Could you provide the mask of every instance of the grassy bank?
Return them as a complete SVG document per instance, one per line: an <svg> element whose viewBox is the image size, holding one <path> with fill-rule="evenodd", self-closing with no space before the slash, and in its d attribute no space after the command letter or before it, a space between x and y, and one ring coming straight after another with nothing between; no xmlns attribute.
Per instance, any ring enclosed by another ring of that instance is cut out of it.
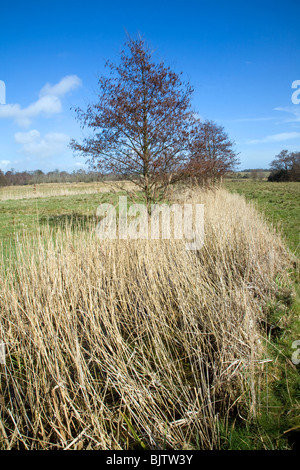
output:
<svg viewBox="0 0 300 470"><path fill-rule="evenodd" d="M24 216L30 212L49 219L34 233L28 229L19 234L12 259L0 273L0 299L1 333L7 345L7 364L1 367L1 419L0 432L2 448L59 448L129 449L134 448L163 449L198 449L231 448L236 428L242 424L245 433L260 413L269 358L264 340L268 321L269 306L274 299L283 295L282 287L288 282L287 270L292 262L281 240L270 229L255 209L246 204L241 196L218 191L197 193L193 202L205 203L205 246L199 252L187 251L183 241L99 241L95 235L93 218L89 219L86 225L78 224L76 230L68 223L50 225L49 216L57 217L73 211L87 215L86 211L99 203L92 194L75 200L54 198L24 203ZM269 449L270 445L265 439L256 447ZM12 212L12 202L6 201L5 206Z"/></svg>
<svg viewBox="0 0 300 470"><path fill-rule="evenodd" d="M27 237L36 237L44 227L49 227L54 234L58 228L71 227L73 230L82 229L96 225L96 209L101 203L118 204L118 196L125 193L118 192L116 187L114 192L109 192L107 187L105 187L107 191L98 191L98 187L94 192L90 184L85 187L81 185L80 190L73 187L78 185L73 185L72 192L78 191L78 194L64 195L60 195L64 185L50 185L51 189L46 190L39 188L40 196L35 198L30 197L27 199L22 191L17 190L13 198L0 201L0 234L3 263L16 249L16 245L23 234ZM10 188L7 188L7 194L11 195ZM5 197L4 190L1 196Z"/></svg>
<svg viewBox="0 0 300 470"><path fill-rule="evenodd" d="M256 207L264 213L269 221L281 234L292 251L299 257L300 251L300 183L296 182L286 182L272 183L265 181L242 180L236 181L227 180L225 186L229 191L238 193L246 197L246 199L254 203Z"/></svg>
<svg viewBox="0 0 300 470"><path fill-rule="evenodd" d="M246 434L244 427L240 428L233 425L228 437L228 432L224 441L231 448L255 448L263 442L270 448L300 448L300 387L299 366L292 361L293 356L299 357L292 343L300 339L300 304L299 271L300 195L300 183L274 183L243 180L240 181L227 181L226 186L230 191L243 195L265 214L268 220L283 237L291 252L295 254L294 266L290 271L288 283L277 281L279 289L275 297L268 304L266 311L267 315L266 327L266 346L269 357L272 361L267 365L265 379L260 399L260 412L254 422L249 426Z"/></svg>

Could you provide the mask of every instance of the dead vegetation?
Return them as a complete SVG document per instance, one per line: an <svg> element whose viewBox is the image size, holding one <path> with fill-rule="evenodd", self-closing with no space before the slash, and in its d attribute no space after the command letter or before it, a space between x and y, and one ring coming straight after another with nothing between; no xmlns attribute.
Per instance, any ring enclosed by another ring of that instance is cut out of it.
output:
<svg viewBox="0 0 300 470"><path fill-rule="evenodd" d="M219 422L238 412L245 419L255 415L257 407L257 383L266 358L261 338L264 321L263 307L276 291L275 277L284 276L289 259L284 247L277 235L271 231L262 218L241 196L218 190L189 195L194 201L205 204L205 245L200 251L186 251L184 241L127 240L99 241L94 231L61 229L54 233L48 228L41 229L39 236L33 241L25 237L19 242L16 260L0 272L0 335L6 345L6 365L1 365L0 443L1 449L127 449L131 448L166 449L211 449L219 447Z"/></svg>

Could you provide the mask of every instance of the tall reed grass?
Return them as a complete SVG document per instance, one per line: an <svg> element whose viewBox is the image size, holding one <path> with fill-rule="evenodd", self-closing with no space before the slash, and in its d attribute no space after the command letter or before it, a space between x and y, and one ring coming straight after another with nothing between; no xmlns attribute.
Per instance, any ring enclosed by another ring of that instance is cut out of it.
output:
<svg viewBox="0 0 300 470"><path fill-rule="evenodd" d="M4 449L190 449L214 449L220 447L220 423L238 413L246 420L256 413L258 378L264 366L264 307L277 289L275 278L286 276L289 257L280 239L267 225L261 216L240 196L220 190L195 193L188 200L205 204L205 245L200 251L186 251L184 241L154 240L98 240L94 229L89 230L66 228L54 232L45 227L34 241L24 235L19 241L16 257L0 276L0 336L6 345L6 365L1 365L0 416L0 446Z"/></svg>

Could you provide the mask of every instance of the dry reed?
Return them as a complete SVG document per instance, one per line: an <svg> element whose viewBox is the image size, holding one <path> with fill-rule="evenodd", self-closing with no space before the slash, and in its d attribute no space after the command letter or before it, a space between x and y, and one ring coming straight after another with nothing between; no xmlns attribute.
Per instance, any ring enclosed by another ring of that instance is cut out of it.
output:
<svg viewBox="0 0 300 470"><path fill-rule="evenodd" d="M205 203L205 245L200 251L186 251L184 241L126 240L98 241L94 230L59 229L54 233L49 228L41 229L40 235L33 241L24 236L19 242L15 261L0 274L0 336L6 344L6 365L1 365L0 444L3 449L121 449L138 448L161 449L212 449L220 447L219 421L238 412L246 419L256 410L256 376L264 356L261 323L264 319L264 306L276 290L275 277L285 275L288 256L278 236L267 226L262 217L242 197L221 190L193 194L193 201Z"/></svg>

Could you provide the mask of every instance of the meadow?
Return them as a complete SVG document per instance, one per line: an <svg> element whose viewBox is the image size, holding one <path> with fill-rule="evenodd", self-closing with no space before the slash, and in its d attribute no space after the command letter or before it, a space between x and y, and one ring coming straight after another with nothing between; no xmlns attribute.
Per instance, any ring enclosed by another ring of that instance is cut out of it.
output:
<svg viewBox="0 0 300 470"><path fill-rule="evenodd" d="M300 242L300 183L296 182L280 182L272 183L265 181L254 181L250 179L242 179L234 181L228 179L225 184L226 188L231 191L245 196L247 200L255 204L256 208L265 214L269 223L281 234L292 251L299 256Z"/></svg>
<svg viewBox="0 0 300 470"><path fill-rule="evenodd" d="M298 369L291 361L291 341L299 337L297 278L297 202L300 185L284 187L279 183L228 181L222 189L210 191L200 190L174 193L171 201L201 203L205 204L205 245L199 252L187 251L182 240L99 240L95 233L97 205L104 202L116 204L120 190L116 188L103 189L99 184L16 188L1 188L0 223L2 261L0 271L0 335L6 345L6 364L0 364L0 448L6 449L289 449L297 442L299 417L299 394ZM290 209L286 218L280 211L285 202Z"/></svg>
<svg viewBox="0 0 300 470"><path fill-rule="evenodd" d="M131 189L133 185L128 181L120 181L112 182L106 181L108 182L74 183L45 183L33 185L7 186L0 187L0 201L28 199L35 199L39 198L72 196L85 194L106 193L112 193L116 192L116 188L123 188L127 190Z"/></svg>
<svg viewBox="0 0 300 470"><path fill-rule="evenodd" d="M116 204L119 194L123 194L122 189L130 190L132 184L124 181L118 185L109 183L86 183L58 184L54 183L37 185L0 187L0 231L4 261L9 254L15 251L15 243L20 234L25 233L32 236L36 235L41 228L46 225L51 228L62 227L70 224L74 227L84 226L90 221L96 220L96 209L100 203L105 202Z"/></svg>

